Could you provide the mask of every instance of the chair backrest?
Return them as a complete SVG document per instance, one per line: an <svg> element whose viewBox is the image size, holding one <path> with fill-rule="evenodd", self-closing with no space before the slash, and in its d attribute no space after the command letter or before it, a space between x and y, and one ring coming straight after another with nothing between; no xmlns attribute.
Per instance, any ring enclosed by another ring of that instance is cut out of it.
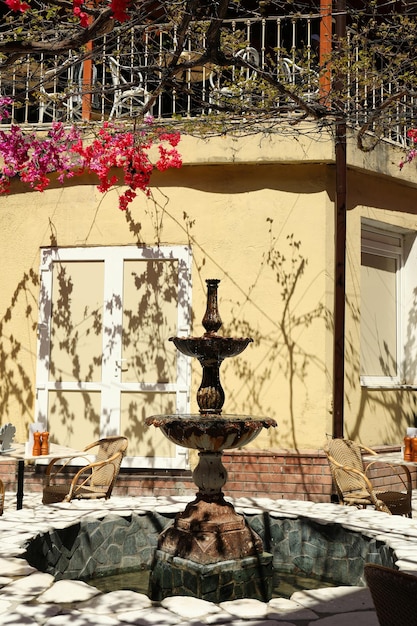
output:
<svg viewBox="0 0 417 626"><path fill-rule="evenodd" d="M366 564L364 568L364 575L372 597L375 607L380 626L402 626L416 624L417 616L417 576L389 568L374 564Z"/></svg>
<svg viewBox="0 0 417 626"><path fill-rule="evenodd" d="M366 483L359 475L350 473L340 468L331 461L333 459L342 466L347 466L363 473L364 469L360 446L352 441L340 438L336 438L330 440L325 447L325 451L328 457L331 471L334 480L339 491L339 495L347 494L353 491L367 489Z"/></svg>
<svg viewBox="0 0 417 626"><path fill-rule="evenodd" d="M92 100L98 102L98 96L94 92L94 87L97 82L98 78L98 72L97 68L93 63L91 73L91 84L84 85L84 63L80 63L74 67L74 82L76 82L78 86L78 93L74 94L73 99L77 102L81 102L85 87L87 86L91 89L92 93Z"/></svg>
<svg viewBox="0 0 417 626"><path fill-rule="evenodd" d="M235 57L242 59L251 65L258 67L260 63L260 59L258 51L253 47L249 46L241 49L236 52Z"/></svg>
<svg viewBox="0 0 417 626"><path fill-rule="evenodd" d="M101 462L108 460L115 456L109 463L99 468L93 468L91 482L91 486L102 487L109 487L108 492L109 496L119 472L122 461L127 449L128 441L126 437L118 436L112 436L100 440L88 446L85 450L98 446L98 451L96 457L96 461Z"/></svg>
<svg viewBox="0 0 417 626"><path fill-rule="evenodd" d="M287 57L283 57L280 62L280 76L283 81L294 85L298 85L302 87L304 97L310 97L319 93L319 74L313 68L305 68L295 63L295 61Z"/></svg>
<svg viewBox="0 0 417 626"><path fill-rule="evenodd" d="M259 67L260 62L259 53L255 48L251 47L247 47L240 50L235 54L235 57L240 58L244 61L255 67ZM256 78L257 72L255 69L247 67L240 67L240 74L241 78L250 80Z"/></svg>
<svg viewBox="0 0 417 626"><path fill-rule="evenodd" d="M256 78L257 72L254 67L259 67L260 63L260 59L258 51L252 47L246 47L237 51L234 56L250 64L252 67L240 66L233 72L234 80L238 79L243 80L252 80ZM212 89L217 91L222 89L222 80L225 73L223 69L221 68L212 71L209 75L209 82ZM222 91L227 95L229 90L227 87Z"/></svg>
<svg viewBox="0 0 417 626"><path fill-rule="evenodd" d="M97 107L99 103L98 95L94 91L94 86L97 82L98 76L98 71L95 65L92 66L91 83L84 85L84 61L74 56L70 55L60 69L67 67L66 71L61 77L57 67L46 71L43 75L39 88L41 94L40 103L39 122L43 122L46 114L52 121L55 118L59 109L66 114L65 117L70 120L81 119L81 112L83 93L92 93L92 103Z"/></svg>
<svg viewBox="0 0 417 626"><path fill-rule="evenodd" d="M113 85L115 88L119 88L124 85L132 85L132 87L138 87L140 88L143 84L143 77L141 73L136 69L128 66L123 65L118 62L115 57L109 55L108 59L111 76ZM133 73L136 79L133 82Z"/></svg>

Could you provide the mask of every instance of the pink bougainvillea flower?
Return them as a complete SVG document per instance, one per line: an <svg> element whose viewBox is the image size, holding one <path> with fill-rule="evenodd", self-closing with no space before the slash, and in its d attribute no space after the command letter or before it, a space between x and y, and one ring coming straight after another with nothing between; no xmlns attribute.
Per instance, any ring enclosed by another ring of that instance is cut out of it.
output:
<svg viewBox="0 0 417 626"><path fill-rule="evenodd" d="M130 19L130 18L127 12L127 9L130 3L130 0L111 0L110 4L112 11L114 19L118 20L120 22L124 22Z"/></svg>
<svg viewBox="0 0 417 626"><path fill-rule="evenodd" d="M27 3L20 0L4 0L6 5L12 10L16 12L21 12L23 13L30 9L30 5Z"/></svg>
<svg viewBox="0 0 417 626"><path fill-rule="evenodd" d="M24 182L28 183L34 190L43 191L49 185L50 181L49 175L55 171L61 181L74 175L74 170L79 166L71 156L68 151L79 136L78 130L74 129L66 130L62 123L54 123L45 138L40 138L34 132L24 133L20 127L12 124L9 131L0 130L0 155L4 161L4 165L0 172L0 192L4 193L9 190L11 178L18 177Z"/></svg>
<svg viewBox="0 0 417 626"><path fill-rule="evenodd" d="M119 198L119 209L125 210L130 202L136 197L136 190L142 190L146 195L150 194L149 187L151 176L155 168L162 171L172 167L180 167L182 163L181 158L176 148L180 137L179 133L167 133L163 131L154 131L152 136L146 137L143 133L139 134L124 130L112 123L106 121L100 130L96 139L89 145L85 146L81 141L73 146L73 150L81 157L84 171L93 172L98 176L100 182L98 186L99 191L106 192L118 182L127 186L128 190L122 193ZM166 142L171 146L171 150L162 146L158 146L160 157L155 165L151 162L148 152L156 140ZM115 172L115 168L121 170L120 181Z"/></svg>
<svg viewBox="0 0 417 626"><path fill-rule="evenodd" d="M8 109L13 103L13 101L10 97L4 96L0 98L0 122L4 119L6 119L10 117L10 113Z"/></svg>
<svg viewBox="0 0 417 626"><path fill-rule="evenodd" d="M138 189L150 196L150 180L154 170L164 171L168 169L181 167L182 161L177 149L180 138L179 132L170 133L161 128L153 129L152 120L148 119L143 130L134 132L123 125L112 122L105 122L94 140L84 143L81 133L76 127L67 128L60 122L53 123L46 137L40 137L34 132L23 131L19 126L12 124L9 129L0 129L0 154L3 164L0 168L0 194L9 192L11 179L18 178L36 191L44 191L50 183L51 174L55 174L59 182L83 173L96 175L99 181L98 190L103 193L120 184L128 188L119 196L119 208L124 211L137 195ZM7 108L14 102L9 98L3 97L0 101L0 118L8 116ZM155 163L150 160L149 151L156 142L158 145L159 157Z"/></svg>
<svg viewBox="0 0 417 626"><path fill-rule="evenodd" d="M411 163L417 156L417 148L411 148L406 154L404 158L399 162L399 167L401 171L406 163ZM415 145L417 142L417 128L412 128L407 131L407 136Z"/></svg>
<svg viewBox="0 0 417 626"><path fill-rule="evenodd" d="M124 22L130 19L130 17L127 10L131 0L110 0L109 3L112 10L113 16L114 19L120 22ZM82 27L87 27L89 23L89 16L83 9L85 2L84 0L73 0L73 13L79 20ZM24 13L30 9L30 4L21 0L3 0L9 9L16 12L20 12Z"/></svg>
<svg viewBox="0 0 417 626"><path fill-rule="evenodd" d="M73 0L73 14L79 19L80 23L80 25L84 28L88 27L89 23L89 18L86 12L81 9L84 5L84 0Z"/></svg>

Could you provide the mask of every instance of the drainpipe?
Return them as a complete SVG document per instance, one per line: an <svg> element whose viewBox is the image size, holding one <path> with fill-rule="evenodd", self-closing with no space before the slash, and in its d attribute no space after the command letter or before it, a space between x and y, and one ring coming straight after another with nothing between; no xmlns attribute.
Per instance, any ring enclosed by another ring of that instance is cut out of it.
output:
<svg viewBox="0 0 417 626"><path fill-rule="evenodd" d="M345 319L346 275L346 222L347 176L346 139L346 120L341 117L336 121L335 136L335 158L336 180L335 209L335 263L334 272L335 276L334 289L334 343L333 366L333 437L340 438L344 436L344 386L345 364ZM336 9L335 30L336 40L346 36L346 0L336 0ZM344 79L340 76L335 79L335 85Z"/></svg>
<svg viewBox="0 0 417 626"><path fill-rule="evenodd" d="M93 42L91 41L86 44L86 49L90 54L89 58L85 59L83 62L82 96L82 121L91 121L92 103L93 63L91 55L93 48Z"/></svg>
<svg viewBox="0 0 417 626"><path fill-rule="evenodd" d="M88 41L85 47L89 55L83 62L83 77L82 82L81 113L82 121L90 121L91 119L92 108L93 68L92 52L93 50L93 41ZM92 24L93 20L92 16L89 16L88 20L89 24ZM86 3L91 6L94 6L95 2L90 1Z"/></svg>
<svg viewBox="0 0 417 626"><path fill-rule="evenodd" d="M319 93L321 103L325 106L329 105L328 99L331 91L331 68L329 63L329 59L332 51L332 0L320 0L320 37L319 60L320 67L321 69L319 79Z"/></svg>

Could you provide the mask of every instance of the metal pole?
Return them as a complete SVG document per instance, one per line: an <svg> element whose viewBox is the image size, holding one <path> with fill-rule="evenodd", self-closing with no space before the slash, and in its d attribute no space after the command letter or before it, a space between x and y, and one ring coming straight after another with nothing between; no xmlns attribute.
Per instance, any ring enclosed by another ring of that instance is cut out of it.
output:
<svg viewBox="0 0 417 626"><path fill-rule="evenodd" d="M335 138L335 157L336 179L335 212L335 254L334 335L333 382L333 437L344 437L344 386L345 364L345 307L346 285L346 217L347 182L346 133L346 122L344 118L340 118L336 121ZM345 0L336 0L336 46L338 39L343 39L346 35L346 5ZM335 78L335 83L338 87L343 78L339 76Z"/></svg>
<svg viewBox="0 0 417 626"><path fill-rule="evenodd" d="M334 309L334 347L333 370L333 437L344 437L344 400L345 348L345 303L346 287L345 283L346 269L346 194L347 190L346 131L346 123L341 121L336 123L335 154L336 176L335 217L335 256Z"/></svg>

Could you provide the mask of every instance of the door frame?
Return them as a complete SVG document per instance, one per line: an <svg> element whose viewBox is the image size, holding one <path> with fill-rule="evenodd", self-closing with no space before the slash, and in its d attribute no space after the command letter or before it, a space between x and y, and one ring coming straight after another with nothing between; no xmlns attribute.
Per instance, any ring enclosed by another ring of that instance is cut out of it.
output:
<svg viewBox="0 0 417 626"><path fill-rule="evenodd" d="M190 332L191 322L191 273L192 255L190 246L162 246L158 247L118 246L99 246L95 247L50 247L41 249L39 310L36 379L35 420L43 430L48 430L48 392L57 390L78 391L82 390L101 393L100 429L100 438L120 433L120 399L122 391L159 393L170 392L176 395L176 412L181 413L190 413L191 359L177 352L177 374L175 383L121 383L121 364L117 365L118 360L122 361L122 333L115 337L113 332L111 347L106 340L106 329L123 326L123 307L109 306L117 295L123 297L123 264L125 260L165 260L178 262L178 280L177 291L181 296L178 301L177 312L177 335L187 336ZM104 280L102 338L102 369L108 373L113 370L112 385L104 384L106 379L102 372L101 382L69 382L49 381L49 375L52 319L53 277L53 269L54 263L72 261L104 261ZM175 457L125 457L123 466L143 468L188 469L188 450L179 446L175 446ZM119 412L112 411L110 417L106 412L106 407L115 406L119 395Z"/></svg>

